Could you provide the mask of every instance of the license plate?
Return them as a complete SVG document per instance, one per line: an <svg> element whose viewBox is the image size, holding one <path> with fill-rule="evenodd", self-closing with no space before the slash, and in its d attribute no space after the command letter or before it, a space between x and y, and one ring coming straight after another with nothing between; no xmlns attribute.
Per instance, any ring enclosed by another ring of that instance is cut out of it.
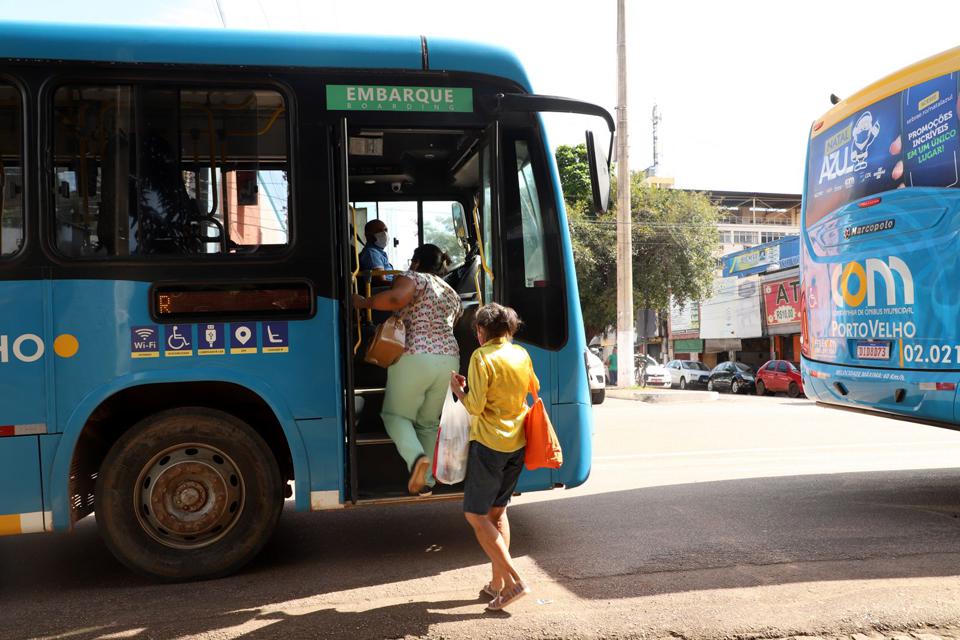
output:
<svg viewBox="0 0 960 640"><path fill-rule="evenodd" d="M858 359L881 360L888 360L890 356L890 342L858 342L856 353Z"/></svg>

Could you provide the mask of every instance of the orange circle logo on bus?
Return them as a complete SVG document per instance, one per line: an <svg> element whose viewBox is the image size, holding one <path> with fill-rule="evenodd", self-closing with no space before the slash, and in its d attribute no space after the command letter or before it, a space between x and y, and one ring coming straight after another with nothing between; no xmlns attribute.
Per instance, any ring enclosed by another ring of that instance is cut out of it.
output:
<svg viewBox="0 0 960 640"><path fill-rule="evenodd" d="M867 293L867 277L864 267L857 262L850 262L844 269L841 275L840 291L844 301L849 307L858 307L863 301ZM850 291L849 280L852 275L856 275L858 279L858 288L855 294Z"/></svg>
<svg viewBox="0 0 960 640"><path fill-rule="evenodd" d="M62 334L55 339L54 344L54 350L57 355L63 358L71 358L79 351L79 342L75 336L68 334Z"/></svg>

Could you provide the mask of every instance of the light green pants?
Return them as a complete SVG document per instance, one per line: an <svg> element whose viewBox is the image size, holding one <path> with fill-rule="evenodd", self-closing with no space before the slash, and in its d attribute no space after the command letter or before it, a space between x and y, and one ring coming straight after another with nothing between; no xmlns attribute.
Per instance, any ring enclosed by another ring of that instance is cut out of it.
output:
<svg viewBox="0 0 960 640"><path fill-rule="evenodd" d="M419 456L426 455L431 461L431 469L427 473L427 486L433 487L435 483L432 473L432 460L437 437L440 415L446 395L449 391L450 373L459 369L459 357L433 354L404 354L396 363L389 367L383 408L381 414L386 430L406 463L409 472Z"/></svg>

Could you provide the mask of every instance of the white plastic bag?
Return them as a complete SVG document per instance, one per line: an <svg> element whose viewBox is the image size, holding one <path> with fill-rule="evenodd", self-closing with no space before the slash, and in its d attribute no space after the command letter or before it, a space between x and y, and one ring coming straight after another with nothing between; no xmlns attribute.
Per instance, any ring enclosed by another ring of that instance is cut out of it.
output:
<svg viewBox="0 0 960 640"><path fill-rule="evenodd" d="M466 474L467 460L469 445L470 417L463 404L455 399L452 393L447 392L440 419L439 431L434 455L433 468L433 476L441 483L450 485L463 481Z"/></svg>

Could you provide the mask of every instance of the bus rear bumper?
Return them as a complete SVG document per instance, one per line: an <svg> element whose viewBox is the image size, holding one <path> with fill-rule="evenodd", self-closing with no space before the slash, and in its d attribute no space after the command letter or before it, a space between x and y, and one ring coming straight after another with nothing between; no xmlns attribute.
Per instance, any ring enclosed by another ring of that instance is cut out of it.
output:
<svg viewBox="0 0 960 640"><path fill-rule="evenodd" d="M957 388L960 383L960 371L916 371L827 364L803 359L802 364L804 391L809 398L818 402L842 407L886 414L926 423L953 426L957 426Z"/></svg>

